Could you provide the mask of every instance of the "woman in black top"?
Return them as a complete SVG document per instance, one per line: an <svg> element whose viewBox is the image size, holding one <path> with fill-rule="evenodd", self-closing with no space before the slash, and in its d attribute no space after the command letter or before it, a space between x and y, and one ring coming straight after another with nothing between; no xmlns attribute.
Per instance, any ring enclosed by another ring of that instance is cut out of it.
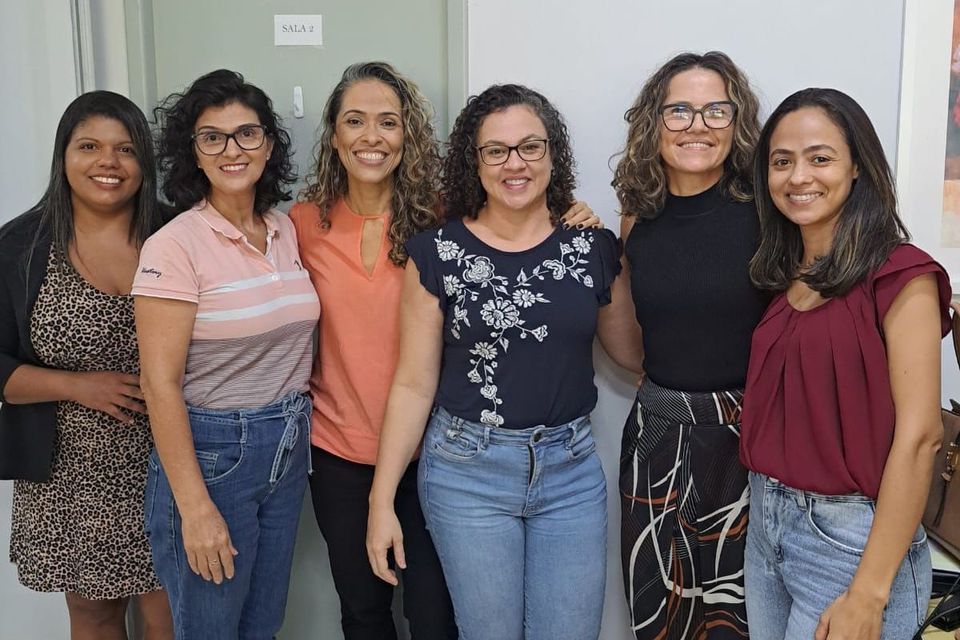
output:
<svg viewBox="0 0 960 640"><path fill-rule="evenodd" d="M138 596L148 639L172 638L169 609L153 569L148 542L143 530L143 493L151 441L137 375L139 366L130 292L141 244L162 222L155 195L155 167L148 125L141 111L126 98L112 92L96 91L80 96L67 107L56 132L50 182L41 202L0 230L0 477L15 480L10 554L23 584L37 591L65 591L73 639L126 639L125 613L129 597Z"/></svg>
<svg viewBox="0 0 960 640"><path fill-rule="evenodd" d="M753 148L758 134L758 103L744 75L723 52L683 53L670 60L650 77L626 117L629 127L627 143L613 180L622 208L622 237L637 318L643 331L645 377L624 430L621 455L622 560L631 624L638 639L744 638L747 633L743 591L743 557L747 517L747 475L738 460L740 402L747 366L751 333L767 302L751 285L747 266L757 246L759 230L750 177Z"/></svg>
<svg viewBox="0 0 960 640"><path fill-rule="evenodd" d="M367 545L373 570L386 581L396 580L386 561L390 547L400 568L405 566L401 528L393 508L397 483L423 437L419 477L420 501L449 587L461 636L477 640L518 640L522 638L597 638L602 610L606 539L605 483L590 430L589 415L597 400L592 363L592 339L611 302L612 285L619 270L615 237L608 231L561 229L558 218L572 203L573 161L566 129L554 107L542 95L519 85L501 85L471 98L455 124L444 166L442 194L449 221L440 229L421 233L406 243L409 256L402 302L400 357L386 412L370 503Z"/></svg>

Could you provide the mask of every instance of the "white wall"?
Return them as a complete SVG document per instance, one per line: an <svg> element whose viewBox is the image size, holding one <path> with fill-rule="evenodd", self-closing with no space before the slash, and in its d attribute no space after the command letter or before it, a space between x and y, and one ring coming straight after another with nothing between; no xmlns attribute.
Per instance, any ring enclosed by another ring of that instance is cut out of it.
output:
<svg viewBox="0 0 960 640"><path fill-rule="evenodd" d="M36 203L47 185L54 134L61 112L77 93L75 74L70 0L0 0L0 84L3 94L0 104L0 137L4 142L0 158L0 193L3 197L3 206L0 210L0 224L14 217ZM12 483L2 482L0 486L0 618L0 640L21 640L25 638L65 638L69 634L62 594L34 594L17 583L15 566L7 561L9 544Z"/></svg>
<svg viewBox="0 0 960 640"><path fill-rule="evenodd" d="M915 242L929 251L950 272L955 294L960 292L960 248L940 247L945 145L947 127L948 81L954 0L907 0L905 8L902 90L897 171L897 187L904 219L913 234ZM942 395L945 405L951 397L960 400L960 374L951 340L944 340L942 354Z"/></svg>
<svg viewBox="0 0 960 640"><path fill-rule="evenodd" d="M60 114L77 92L75 76L70 0L0 0L0 84L3 94L0 104L0 129L4 142L0 160L0 192L3 196L3 205L0 209L0 223L12 218L37 202L47 184L54 134Z"/></svg>
<svg viewBox="0 0 960 640"><path fill-rule="evenodd" d="M564 113L573 138L581 185L577 195L588 200L610 228L618 228L616 197L609 185L612 175L610 157L620 150L626 135L622 117L647 76L666 59L683 50L723 49L748 73L765 106L764 115L792 91L809 86L832 86L843 90L861 102L873 120L891 162L896 156L903 0L806 0L802 4L756 0L694 0L671 4L622 0L524 0L468 0L468 87L471 95L496 82L520 82L542 91ZM596 354L600 399L594 415L595 432L608 481L610 519L607 594L602 640L625 640L629 637L619 561L619 507L616 485L621 430L634 389L628 380L617 377L605 355Z"/></svg>

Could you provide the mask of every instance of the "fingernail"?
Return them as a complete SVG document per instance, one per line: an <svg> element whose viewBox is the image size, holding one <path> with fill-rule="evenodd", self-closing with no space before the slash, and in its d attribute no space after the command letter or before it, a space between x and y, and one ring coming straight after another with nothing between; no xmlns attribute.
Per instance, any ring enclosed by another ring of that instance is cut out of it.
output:
<svg viewBox="0 0 960 640"><path fill-rule="evenodd" d="M582 223L577 225L577 229L579 229L581 230L585 228L584 223L583 225Z"/></svg>
<svg viewBox="0 0 960 640"><path fill-rule="evenodd" d="M566 230L570 228L568 223L564 222L561 225L564 230Z"/></svg>

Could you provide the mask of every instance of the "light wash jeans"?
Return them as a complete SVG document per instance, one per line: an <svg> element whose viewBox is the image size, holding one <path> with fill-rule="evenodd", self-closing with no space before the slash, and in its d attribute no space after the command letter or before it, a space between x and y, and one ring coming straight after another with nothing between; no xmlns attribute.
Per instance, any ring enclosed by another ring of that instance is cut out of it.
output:
<svg viewBox="0 0 960 640"><path fill-rule="evenodd" d="M461 640L596 640L599 634L606 574L606 495L605 480L586 415L562 426L503 429L463 420L437 407L427 428L419 469L419 489L422 507L450 590Z"/></svg>
<svg viewBox="0 0 960 640"><path fill-rule="evenodd" d="M873 521L875 502L864 495L830 496L794 489L762 474L750 473L750 515L745 560L745 578L747 617L751 637L761 640L812 640L821 614L848 588L858 567ZM882 640L910 640L925 617L932 586L931 560L925 532L920 525L895 578L883 617Z"/></svg>
<svg viewBox="0 0 960 640"><path fill-rule="evenodd" d="M182 522L166 476L157 463L156 450L151 454L145 500L145 525L151 544L156 572L169 597L177 640L267 640L275 637L283 621L295 540L307 481L309 462L310 399L302 394L291 394L271 405L254 409L220 410L188 408L189 418L198 460L209 494L226 522L233 545L240 552L234 559L235 577L218 585L193 573L185 558L181 528Z"/></svg>

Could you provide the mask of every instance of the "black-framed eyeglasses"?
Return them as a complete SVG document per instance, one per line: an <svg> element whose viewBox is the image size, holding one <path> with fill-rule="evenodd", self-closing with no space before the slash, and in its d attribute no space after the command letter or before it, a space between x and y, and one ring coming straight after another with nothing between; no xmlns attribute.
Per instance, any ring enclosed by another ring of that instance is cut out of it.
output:
<svg viewBox="0 0 960 640"><path fill-rule="evenodd" d="M711 129L725 129L733 123L737 111L736 104L730 101L709 102L698 109L687 103L678 103L663 105L660 109L660 114L665 127L669 130L675 132L687 130L692 126L697 114L700 114L705 126Z"/></svg>
<svg viewBox="0 0 960 640"><path fill-rule="evenodd" d="M195 133L192 138L198 150L205 155L215 156L224 152L230 139L233 139L239 148L249 151L256 150L263 146L267 136L266 126L252 124L243 126L230 133L213 130L206 130Z"/></svg>
<svg viewBox="0 0 960 640"><path fill-rule="evenodd" d="M497 166L506 163L509 158L511 152L515 151L522 160L529 162L540 160L545 156L548 145L548 139L528 139L516 145L489 144L477 148L482 162L489 166Z"/></svg>

